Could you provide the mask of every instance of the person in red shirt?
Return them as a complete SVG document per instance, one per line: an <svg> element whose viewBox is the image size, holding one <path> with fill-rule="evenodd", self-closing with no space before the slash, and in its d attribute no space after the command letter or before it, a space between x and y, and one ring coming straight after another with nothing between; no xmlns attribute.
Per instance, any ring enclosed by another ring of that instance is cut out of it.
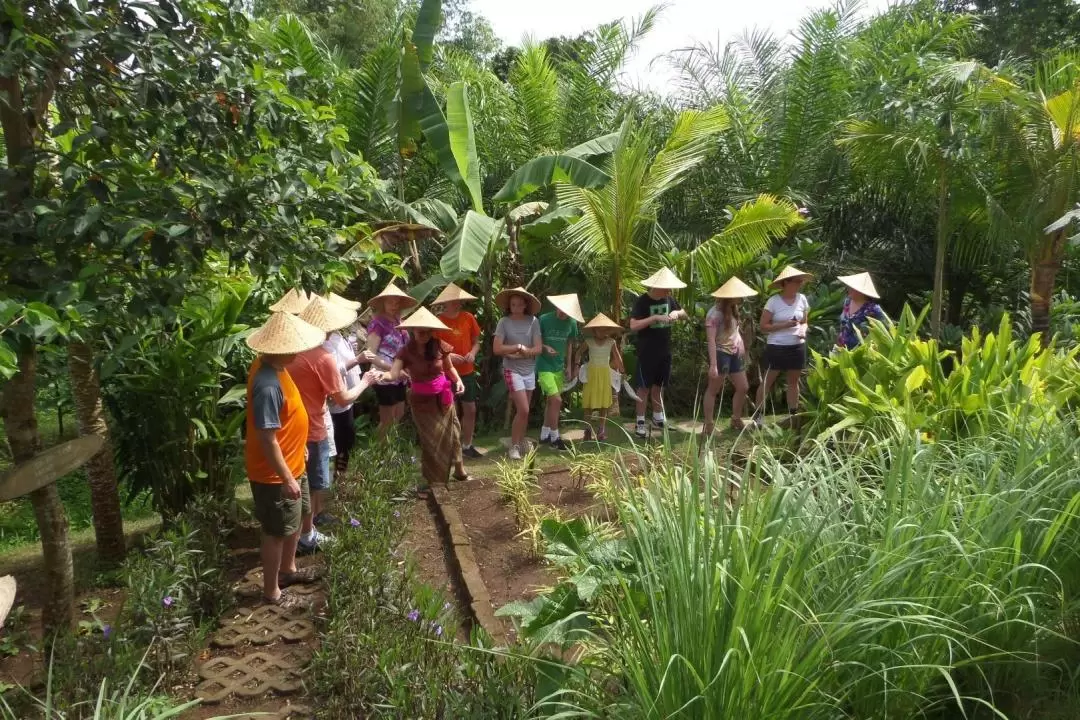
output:
<svg viewBox="0 0 1080 720"><path fill-rule="evenodd" d="M478 299L454 284L450 283L434 302L434 306L443 308L438 318L449 329L436 331L436 337L450 346L450 359L462 381L465 391L460 395L461 409L461 433L462 455L468 458L481 458L481 454L473 445L479 389L475 365L481 342L481 329L474 315L461 309L464 302Z"/></svg>
<svg viewBox="0 0 1080 720"><path fill-rule="evenodd" d="M334 403L340 406L351 405L372 383L373 375L366 375L356 387L346 390L334 356L320 344L295 356L287 367L296 385L308 415L309 423L306 447L308 454L308 478L311 496L311 512L304 516L298 550L303 553L313 553L327 537L314 528L315 520L321 525L333 523L335 519L325 512L327 494L331 486L329 430L326 425L327 398L332 398ZM300 314L298 318L322 330L324 342L330 333L352 324L356 317L356 312L315 296Z"/></svg>
<svg viewBox="0 0 1080 720"><path fill-rule="evenodd" d="M286 367L296 354L317 346L323 341L324 332L284 312L274 312L266 323L247 338L247 344L259 354L251 367L247 382L245 464L254 502L255 515L262 529L261 551L264 602L293 606L298 601L282 593L281 588L300 582L313 582L317 577L309 567L298 571L295 560L302 515L308 511L309 491L305 468L305 450L309 427L308 415L297 388Z"/></svg>

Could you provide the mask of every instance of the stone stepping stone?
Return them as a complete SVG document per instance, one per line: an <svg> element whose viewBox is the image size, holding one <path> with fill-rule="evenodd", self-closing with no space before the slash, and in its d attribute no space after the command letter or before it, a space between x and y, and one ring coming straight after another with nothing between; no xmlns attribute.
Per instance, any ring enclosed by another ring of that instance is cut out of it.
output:
<svg viewBox="0 0 1080 720"><path fill-rule="evenodd" d="M245 574L243 579L235 586L235 593L242 598L261 598L263 590L263 574L261 568L254 568ZM320 583L309 583L307 584L297 584L289 586L288 590L290 594L301 595L310 595L320 592Z"/></svg>
<svg viewBox="0 0 1080 720"><path fill-rule="evenodd" d="M226 623L211 639L211 646L222 648L231 648L244 643L259 645L269 644L279 640L292 643L305 640L314 636L314 625L306 616L305 608L284 608L273 605L263 605L254 609L240 608L236 618Z"/></svg>
<svg viewBox="0 0 1080 720"><path fill-rule="evenodd" d="M257 652L238 658L225 656L209 659L199 667L198 674L203 680L195 689L195 695L207 704L219 703L231 695L243 698L252 698L271 693L290 694L298 692L302 688L301 669L311 660L311 651L306 648L289 648L278 654Z"/></svg>

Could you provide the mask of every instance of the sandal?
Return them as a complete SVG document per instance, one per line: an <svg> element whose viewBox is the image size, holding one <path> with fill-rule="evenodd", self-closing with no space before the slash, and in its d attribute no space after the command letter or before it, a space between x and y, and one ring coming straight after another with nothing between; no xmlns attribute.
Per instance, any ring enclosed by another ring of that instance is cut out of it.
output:
<svg viewBox="0 0 1080 720"><path fill-rule="evenodd" d="M278 584L280 588L284 588L298 584L311 584L321 579L323 575L323 568L311 567L304 567L290 573L279 573Z"/></svg>
<svg viewBox="0 0 1080 720"><path fill-rule="evenodd" d="M268 605L274 605L284 609L303 608L310 608L312 604L310 600L301 598L285 591L282 591L277 599L272 599L262 595L262 603Z"/></svg>
<svg viewBox="0 0 1080 720"><path fill-rule="evenodd" d="M461 475L455 474L452 475L453 480L457 482L467 482L473 479L473 477L467 473Z"/></svg>

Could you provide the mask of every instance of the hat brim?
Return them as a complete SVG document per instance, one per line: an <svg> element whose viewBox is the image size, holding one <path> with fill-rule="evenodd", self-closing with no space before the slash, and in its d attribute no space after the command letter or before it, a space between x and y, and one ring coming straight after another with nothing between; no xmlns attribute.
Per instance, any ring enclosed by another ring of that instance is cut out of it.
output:
<svg viewBox="0 0 1080 720"><path fill-rule="evenodd" d="M413 308L419 304L417 300L407 295L402 295L393 294L377 296L368 301L368 306L378 312L383 311L383 305L387 300L395 298L399 299L403 304L403 310Z"/></svg>
<svg viewBox="0 0 1080 720"><path fill-rule="evenodd" d="M496 305L503 313L508 313L510 300L515 294L524 297L528 304L527 313L536 316L541 311L541 304L538 298L537 298L530 293L515 289L513 290L504 290L497 294L495 300Z"/></svg>
<svg viewBox="0 0 1080 720"><path fill-rule="evenodd" d="M796 274L785 277L778 278L769 284L771 288L778 288L787 280L797 279L806 282L813 278L812 274L806 273Z"/></svg>
<svg viewBox="0 0 1080 720"><path fill-rule="evenodd" d="M836 278L845 286L865 296L877 300L881 297L873 286L871 281L869 286L862 282L863 278L856 276L841 276Z"/></svg>
<svg viewBox="0 0 1080 720"><path fill-rule="evenodd" d="M584 323L585 321L580 309L580 305L575 296L570 297L564 296L547 296L548 301L558 310L580 323Z"/></svg>

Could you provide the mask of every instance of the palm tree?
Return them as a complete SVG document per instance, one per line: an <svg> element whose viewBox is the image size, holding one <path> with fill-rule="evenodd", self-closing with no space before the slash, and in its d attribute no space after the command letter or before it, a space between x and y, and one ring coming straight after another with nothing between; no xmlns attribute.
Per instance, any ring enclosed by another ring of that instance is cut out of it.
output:
<svg viewBox="0 0 1080 720"><path fill-rule="evenodd" d="M565 245L572 261L591 269L599 282L609 282L612 317L621 320L624 291L637 283L666 236L657 218L663 196L675 188L704 160L719 134L728 126L728 116L722 107L714 107L704 111L688 110L679 114L662 148L653 155L653 135L628 119L623 124L610 159L600 167L613 179L601 188L583 188L560 182L555 188L559 208L579 211L582 216L565 231ZM688 258L709 273L710 280L736 260L764 249L772 238L782 235L801 220L792 203L764 196L734 213L729 231L719 233L694 248Z"/></svg>
<svg viewBox="0 0 1080 720"><path fill-rule="evenodd" d="M991 226L996 236L1016 242L1026 251L1030 264L1030 303L1032 331L1041 333L1043 345L1050 343L1049 320L1053 292L1068 244L1068 229L1072 216L1069 212L1080 198L1080 52L1061 55L1040 66L1026 87L1016 87L1010 98L1009 109L996 138L1002 161L999 165L1000 175L989 196Z"/></svg>

